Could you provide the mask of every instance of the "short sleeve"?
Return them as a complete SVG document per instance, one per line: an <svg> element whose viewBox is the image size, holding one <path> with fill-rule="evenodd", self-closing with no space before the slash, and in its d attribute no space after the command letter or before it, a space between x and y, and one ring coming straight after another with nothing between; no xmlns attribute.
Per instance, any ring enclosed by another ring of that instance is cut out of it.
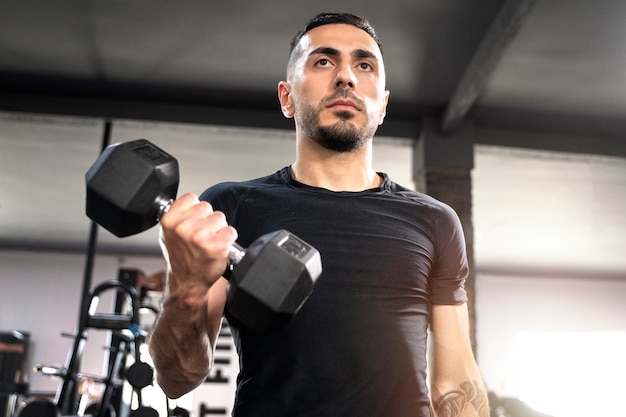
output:
<svg viewBox="0 0 626 417"><path fill-rule="evenodd" d="M467 295L465 289L465 284L469 271L465 238L460 220L456 212L448 205L441 203L441 206L435 209L435 221L437 236L435 262L429 278L431 290L431 304L454 305L461 304L467 301Z"/></svg>

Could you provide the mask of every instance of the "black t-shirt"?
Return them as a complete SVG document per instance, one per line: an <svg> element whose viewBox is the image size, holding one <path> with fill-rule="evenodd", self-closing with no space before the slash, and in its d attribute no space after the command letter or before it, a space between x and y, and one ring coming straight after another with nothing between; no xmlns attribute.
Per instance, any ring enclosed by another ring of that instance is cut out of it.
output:
<svg viewBox="0 0 626 417"><path fill-rule="evenodd" d="M360 192L335 192L305 185L294 180L287 167L267 177L240 183L222 183L208 189L200 196L226 215L228 221L239 233L238 243L246 247L263 234L285 228L320 251L323 269L312 294L286 328L266 335L260 335L239 322L226 311L240 359L240 371L233 415L237 417L294 417L307 416L414 417L429 416L429 402L426 378L426 350L429 313L431 304L459 304L466 301L464 282L468 271L463 232L457 215L450 207L428 196L397 185L382 173L383 185Z"/></svg>

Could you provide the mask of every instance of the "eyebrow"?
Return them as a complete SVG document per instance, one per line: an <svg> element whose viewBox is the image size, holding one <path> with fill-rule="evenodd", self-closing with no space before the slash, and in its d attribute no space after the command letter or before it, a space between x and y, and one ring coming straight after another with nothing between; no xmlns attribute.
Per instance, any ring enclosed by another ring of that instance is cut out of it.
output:
<svg viewBox="0 0 626 417"><path fill-rule="evenodd" d="M330 47L318 47L309 53L309 56L311 56L320 54L332 56L340 56L340 51L334 48ZM377 60L377 57L370 51L362 49L357 49L351 52L351 56L354 58L367 58Z"/></svg>

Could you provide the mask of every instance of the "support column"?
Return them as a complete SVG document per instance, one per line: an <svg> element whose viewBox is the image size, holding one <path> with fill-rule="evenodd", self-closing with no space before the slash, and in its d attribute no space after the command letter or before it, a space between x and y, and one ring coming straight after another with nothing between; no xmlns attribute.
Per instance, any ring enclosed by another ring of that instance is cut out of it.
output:
<svg viewBox="0 0 626 417"><path fill-rule="evenodd" d="M468 306L470 318L470 331L472 346L476 353L475 326L474 289L475 276L474 259L472 210L472 187L471 172L474 166L473 135L473 126L469 123L464 124L451 135L443 135L440 130L440 123L433 119L425 119L421 131L420 137L414 144L414 180L418 191L425 193L451 206L458 214L464 230L469 268L469 275L465 285L468 296Z"/></svg>

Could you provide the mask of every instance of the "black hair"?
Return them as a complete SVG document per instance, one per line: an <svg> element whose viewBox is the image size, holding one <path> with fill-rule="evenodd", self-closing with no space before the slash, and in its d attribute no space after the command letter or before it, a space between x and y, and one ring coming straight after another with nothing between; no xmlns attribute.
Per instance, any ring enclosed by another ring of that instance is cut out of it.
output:
<svg viewBox="0 0 626 417"><path fill-rule="evenodd" d="M329 24L346 24L351 25L363 30L374 39L382 53L382 45L380 40L376 33L374 28L367 19L350 13L321 13L309 21L294 37L291 42L289 55L291 61L291 55L303 36L309 31L317 27Z"/></svg>

